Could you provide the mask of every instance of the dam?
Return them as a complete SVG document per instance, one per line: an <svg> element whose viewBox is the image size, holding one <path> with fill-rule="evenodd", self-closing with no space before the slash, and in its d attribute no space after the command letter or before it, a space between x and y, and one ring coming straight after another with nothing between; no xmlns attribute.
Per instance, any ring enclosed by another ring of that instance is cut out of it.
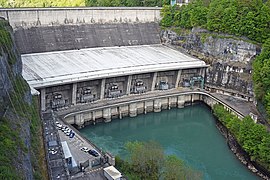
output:
<svg viewBox="0 0 270 180"><path fill-rule="evenodd" d="M94 125L101 122L113 123L114 119L121 119L125 117L134 117L140 114L146 114L174 108L182 108L197 101L203 101L211 107L215 104L222 104L229 111L235 114L241 119L252 111L250 107L252 103L245 100L247 106L243 108L231 103L219 95L205 89L207 78L206 69L210 66L203 61L171 47L161 43L159 34L160 30L158 23L160 19L160 8L35 8L26 8L24 9L0 9L0 16L8 20L14 29L15 41L22 56L23 76L31 88L33 94L38 94L42 113L46 118L48 113L53 112L54 115L65 123L73 125L79 129L89 125Z"/></svg>

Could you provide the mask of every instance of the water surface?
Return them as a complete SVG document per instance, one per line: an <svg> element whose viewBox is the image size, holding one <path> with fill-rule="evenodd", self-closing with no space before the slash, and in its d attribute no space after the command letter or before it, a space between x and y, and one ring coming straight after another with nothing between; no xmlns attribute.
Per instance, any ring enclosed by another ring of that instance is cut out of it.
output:
<svg viewBox="0 0 270 180"><path fill-rule="evenodd" d="M150 113L132 118L128 117L121 120L118 119L114 120L110 123L100 123L94 126L89 126L79 131L82 133L82 134L104 150L108 151L115 155L119 155L124 158L126 156L126 152L123 147L126 142L131 141L144 141L153 140L159 142L164 148L166 154L173 154L184 160L187 164L203 173L204 179L211 180L249 180L260 179L253 174L243 165L236 158L226 145L226 141L215 126L215 120L209 109L203 104L198 104L200 105L191 106L180 109L176 109L166 110L159 113Z"/></svg>

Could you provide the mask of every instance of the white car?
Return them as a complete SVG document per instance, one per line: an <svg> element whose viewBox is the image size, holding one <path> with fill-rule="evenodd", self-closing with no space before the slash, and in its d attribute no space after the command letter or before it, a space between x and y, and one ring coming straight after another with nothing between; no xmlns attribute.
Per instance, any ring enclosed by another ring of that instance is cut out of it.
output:
<svg viewBox="0 0 270 180"><path fill-rule="evenodd" d="M61 124L57 124L57 127L60 131L62 129L63 125Z"/></svg>
<svg viewBox="0 0 270 180"><path fill-rule="evenodd" d="M64 133L68 136L69 136L71 132L70 128L69 130Z"/></svg>
<svg viewBox="0 0 270 180"><path fill-rule="evenodd" d="M86 152L86 154L89 150L89 148L85 147L83 147L79 150Z"/></svg>
<svg viewBox="0 0 270 180"><path fill-rule="evenodd" d="M67 126L63 126L62 129L63 133L68 127Z"/></svg>
<svg viewBox="0 0 270 180"><path fill-rule="evenodd" d="M71 129L68 128L67 127L64 131L64 133L66 133Z"/></svg>

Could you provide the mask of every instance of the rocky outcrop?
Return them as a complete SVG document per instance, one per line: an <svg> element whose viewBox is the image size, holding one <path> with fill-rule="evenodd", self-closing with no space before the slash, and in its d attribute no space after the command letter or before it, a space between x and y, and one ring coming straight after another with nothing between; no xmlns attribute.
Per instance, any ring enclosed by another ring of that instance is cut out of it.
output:
<svg viewBox="0 0 270 180"><path fill-rule="evenodd" d="M12 30L11 26L9 26L8 22L2 19L0 19L0 31L1 35L0 46L0 104L2 104L6 101L7 93L13 90L13 86L12 84L11 77L15 77L22 74L22 62L16 48L13 43L14 41L13 37L11 34Z"/></svg>
<svg viewBox="0 0 270 180"><path fill-rule="evenodd" d="M190 31L184 31L177 34L173 31L169 30L165 30L161 32L161 39L163 43L168 43L176 47L180 47L185 49L188 53L206 61L210 66L207 71L207 76L206 81L207 85L216 87L227 90L236 91L249 96L253 96L253 90L251 73L252 69L252 62L254 58L260 51L260 47L252 43L248 42L248 40L243 40L233 36L221 34L210 33L209 31L202 29L195 28Z"/></svg>

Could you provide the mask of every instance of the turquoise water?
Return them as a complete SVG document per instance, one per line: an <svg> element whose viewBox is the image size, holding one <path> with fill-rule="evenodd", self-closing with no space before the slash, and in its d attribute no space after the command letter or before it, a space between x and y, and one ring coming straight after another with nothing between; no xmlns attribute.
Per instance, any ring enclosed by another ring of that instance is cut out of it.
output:
<svg viewBox="0 0 270 180"><path fill-rule="evenodd" d="M166 110L159 113L150 113L132 118L128 117L121 120L118 119L114 120L110 123L100 123L94 126L89 126L79 131L82 133L82 134L104 150L108 151L115 155L120 155L121 157L125 157L126 153L123 147L126 142L131 141L144 141L153 140L159 142L164 148L166 154L174 154L185 161L190 166L202 172L204 179L211 180L249 180L260 179L253 174L244 166L236 158L226 145L226 141L215 126L215 120L209 109L203 104L198 104L200 105L191 106L180 109L176 109Z"/></svg>

